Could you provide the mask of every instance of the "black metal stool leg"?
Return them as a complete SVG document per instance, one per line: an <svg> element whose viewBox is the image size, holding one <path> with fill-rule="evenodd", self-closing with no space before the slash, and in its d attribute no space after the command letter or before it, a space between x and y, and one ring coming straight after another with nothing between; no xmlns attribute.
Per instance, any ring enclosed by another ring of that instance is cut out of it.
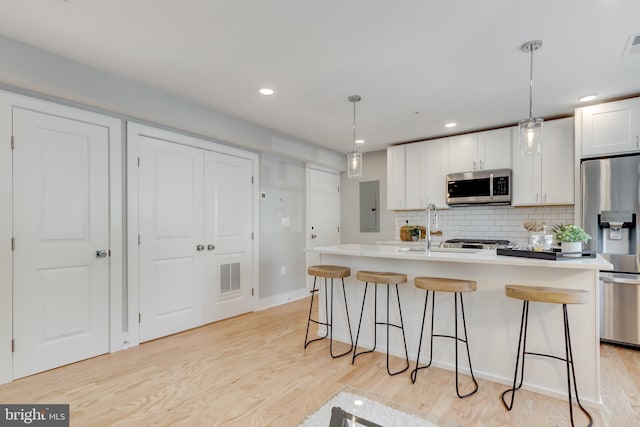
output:
<svg viewBox="0 0 640 427"><path fill-rule="evenodd" d="M318 290L316 288L316 284L317 276L314 276L314 280L313 287L311 293L312 293L307 326L306 331L304 349L306 349L308 345L313 342L327 338L328 334L328 328L325 332L325 335L321 337L310 340L308 340L309 327L312 322L317 324L326 326L326 322L320 322L311 318L313 307L313 303L315 294ZM325 295L326 293L326 277L325 279Z"/></svg>
<svg viewBox="0 0 640 427"><path fill-rule="evenodd" d="M377 304L377 283L374 289L374 347L370 350L363 351L358 353L357 348L363 315L366 299L367 291L369 283L367 281L365 284L365 289L363 297L363 300L360 317L356 339L354 346L354 353L352 357L352 365L356 358L361 355L366 353L370 353L374 351L376 347L376 329L375 324L377 321L377 312L376 308Z"/></svg>
<svg viewBox="0 0 640 427"><path fill-rule="evenodd" d="M400 328L402 333L405 349L406 360L407 364L405 368L399 371L391 372L389 368L389 361L390 353L389 355L390 331L390 326L399 327L396 325L391 324L389 316L390 296L390 291L389 289L390 285L387 285L387 316L386 320L387 338L387 349L386 354L387 370L388 374L392 376L397 375L406 371L409 367L408 353L406 344L406 340L404 332L403 322L400 302L399 295L398 285L396 283L396 291L399 310L400 322Z"/></svg>
<svg viewBox="0 0 640 427"><path fill-rule="evenodd" d="M456 375L456 392L459 398L463 398L468 397L477 392L479 387L473 373L470 355L470 353L466 328L466 324L463 301L462 294L460 293L454 293L455 317L455 331ZM458 341L463 341L466 346L471 377L475 387L471 392L461 395L459 391L458 372ZM464 335L464 340L458 338L458 313L457 298L459 294L460 302Z"/></svg>
<svg viewBox="0 0 640 427"><path fill-rule="evenodd" d="M345 304L345 309L347 313L347 322L349 326L349 333L350 337L351 345L348 350L344 352L334 356L333 349L333 325L334 305L333 292L334 294L333 277L331 280L331 297L330 320L328 323L328 328L330 328L330 354L332 358L338 358L346 355L350 353L353 349L353 339L351 334L351 330L349 322L348 309L346 298L346 294L344 286L344 279L342 279L343 292L344 296Z"/></svg>
<svg viewBox="0 0 640 427"><path fill-rule="evenodd" d="M411 377L412 383L416 384L415 383L418 370L424 368L419 366L420 355L421 349L424 330L424 326L426 318L427 307L428 303L429 291L426 292L423 314L420 336L419 340L419 344L416 361L416 365L414 370L412 370L410 375Z"/></svg>
<svg viewBox="0 0 640 427"><path fill-rule="evenodd" d="M571 393L571 378L573 378L574 391L577 404L582 411L587 417L589 421L588 427L593 426L593 419L589 412L584 408L579 400L573 360L569 323L567 308L566 304L563 304L564 331L567 378L567 388L571 421L571 425L574 426L573 411ZM571 376L569 375L571 370Z"/></svg>
<svg viewBox="0 0 640 427"><path fill-rule="evenodd" d="M526 335L528 324L528 311L529 301L524 300L523 304L518 347L514 377L513 383L513 387L503 392L501 396L502 401L507 410L512 410L515 395L515 391L520 389L523 383L525 355L526 349ZM520 357L522 353L522 358L520 374L520 382L516 388L516 384L518 375L518 368L520 364ZM505 399L505 395L511 391L511 397L510 402L508 405Z"/></svg>

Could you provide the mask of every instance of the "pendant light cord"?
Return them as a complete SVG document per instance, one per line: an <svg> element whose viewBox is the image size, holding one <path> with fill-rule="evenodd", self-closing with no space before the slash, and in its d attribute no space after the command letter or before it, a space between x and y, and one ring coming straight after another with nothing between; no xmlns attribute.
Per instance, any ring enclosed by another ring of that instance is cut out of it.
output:
<svg viewBox="0 0 640 427"><path fill-rule="evenodd" d="M530 90L529 111L529 119L531 120L533 116L532 113L532 98L533 78L533 57L534 49L535 48L531 47L529 48L530 52Z"/></svg>
<svg viewBox="0 0 640 427"><path fill-rule="evenodd" d="M356 139L356 102L353 102L353 134L354 148L354 152L358 151L357 150Z"/></svg>

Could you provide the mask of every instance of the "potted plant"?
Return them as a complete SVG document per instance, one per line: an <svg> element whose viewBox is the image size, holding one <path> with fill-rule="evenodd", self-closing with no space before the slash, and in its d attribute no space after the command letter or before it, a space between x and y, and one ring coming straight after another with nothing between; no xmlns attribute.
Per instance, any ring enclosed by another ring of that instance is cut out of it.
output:
<svg viewBox="0 0 640 427"><path fill-rule="evenodd" d="M585 232L582 228L572 224L566 225L558 225L552 228L554 233L556 241L561 243L562 252L574 252L565 256L580 257L582 254L576 252L581 252L583 243L591 239L591 236Z"/></svg>
<svg viewBox="0 0 640 427"><path fill-rule="evenodd" d="M414 226L416 227L410 227L408 231L410 236L413 241L417 241L420 239L421 235L421 228L418 226Z"/></svg>

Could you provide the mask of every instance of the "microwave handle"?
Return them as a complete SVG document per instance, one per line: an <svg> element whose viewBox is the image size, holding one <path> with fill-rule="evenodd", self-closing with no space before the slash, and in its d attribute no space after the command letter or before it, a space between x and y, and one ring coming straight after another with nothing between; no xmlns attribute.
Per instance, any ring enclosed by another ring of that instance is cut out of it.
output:
<svg viewBox="0 0 640 427"><path fill-rule="evenodd" d="M489 195L490 193L490 198L493 199L494 195L494 175L495 174L491 173L489 179L490 179L489 184L490 182Z"/></svg>

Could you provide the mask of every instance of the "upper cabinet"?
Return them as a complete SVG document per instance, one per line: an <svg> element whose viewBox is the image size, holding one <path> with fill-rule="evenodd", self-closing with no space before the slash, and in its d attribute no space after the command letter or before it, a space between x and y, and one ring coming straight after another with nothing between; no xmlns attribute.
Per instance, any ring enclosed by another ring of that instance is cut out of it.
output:
<svg viewBox="0 0 640 427"><path fill-rule="evenodd" d="M572 118L544 121L543 134L539 152L532 155L522 157L518 148L518 128L514 126L513 159L513 188L512 205L517 206L548 205L569 205L574 204L574 123Z"/></svg>
<svg viewBox="0 0 640 427"><path fill-rule="evenodd" d="M445 177L448 171L448 138L425 141L390 147L387 150L387 210L415 210L424 209L428 203L433 203L439 208L446 208L446 194Z"/></svg>
<svg viewBox="0 0 640 427"><path fill-rule="evenodd" d="M387 209L394 210L406 209L406 200L405 195L406 191L405 178L406 167L405 166L405 145L400 145L387 148Z"/></svg>
<svg viewBox="0 0 640 427"><path fill-rule="evenodd" d="M640 98L634 98L625 100L578 108L575 113L578 142L581 138L582 157L596 156L631 152L640 150Z"/></svg>
<svg viewBox="0 0 640 427"><path fill-rule="evenodd" d="M465 172L475 170L482 170L506 168L511 168L511 130L508 128L502 128L493 130L456 136L449 138L449 170L446 172Z"/></svg>

